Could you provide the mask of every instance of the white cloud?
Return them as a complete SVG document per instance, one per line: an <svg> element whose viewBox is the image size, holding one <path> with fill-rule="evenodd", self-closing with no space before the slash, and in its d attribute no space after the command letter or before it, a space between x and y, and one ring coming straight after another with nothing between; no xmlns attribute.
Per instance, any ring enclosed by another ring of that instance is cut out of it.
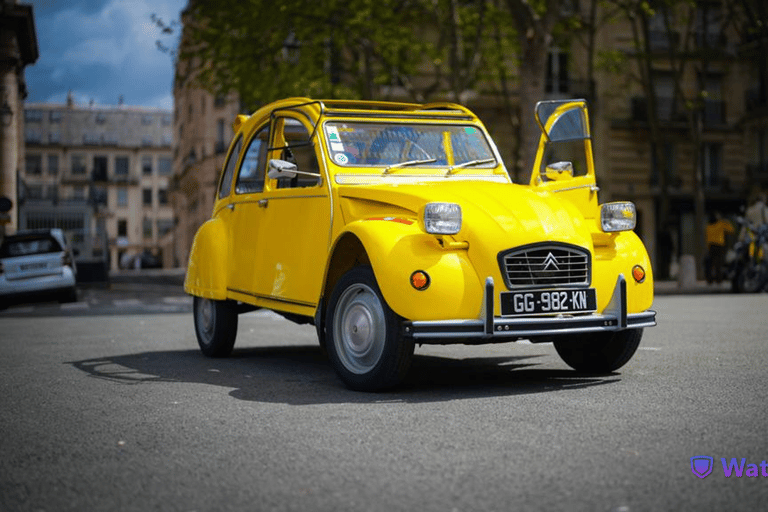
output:
<svg viewBox="0 0 768 512"><path fill-rule="evenodd" d="M161 30L150 18L154 13L166 22L178 19L180 11L186 6L188 0L105 0L100 8L88 10L76 0L59 11L51 11L36 20L41 46L41 57L36 66L39 72L27 74L38 80L37 88L42 97L66 99L67 89L75 89L78 103L81 97L93 98L97 102L116 103L119 95L124 95L127 103L138 105L172 107L171 94L173 67L170 56L157 50L156 40L162 39L164 44L172 44L172 38L162 34ZM30 90L34 97L36 89L35 83L29 82Z"/></svg>

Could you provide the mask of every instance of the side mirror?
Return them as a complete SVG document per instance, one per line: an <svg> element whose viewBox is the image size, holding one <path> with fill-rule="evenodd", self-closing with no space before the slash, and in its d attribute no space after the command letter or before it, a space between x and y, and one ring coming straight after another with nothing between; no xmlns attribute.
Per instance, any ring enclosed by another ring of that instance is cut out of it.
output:
<svg viewBox="0 0 768 512"><path fill-rule="evenodd" d="M268 175L269 179L288 178L293 178L297 176L297 164L278 159L271 159L269 162Z"/></svg>
<svg viewBox="0 0 768 512"><path fill-rule="evenodd" d="M572 162L566 161L562 161L547 165L545 175L546 179L552 181L560 181L570 179L573 177L573 166Z"/></svg>

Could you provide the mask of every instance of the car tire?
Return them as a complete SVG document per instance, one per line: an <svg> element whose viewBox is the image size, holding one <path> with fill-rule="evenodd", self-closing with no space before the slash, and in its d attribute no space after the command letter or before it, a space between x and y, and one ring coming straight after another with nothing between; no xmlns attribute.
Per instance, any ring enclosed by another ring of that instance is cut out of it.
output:
<svg viewBox="0 0 768 512"><path fill-rule="evenodd" d="M400 337L400 319L384 300L371 267L355 267L342 276L335 286L328 304L325 323L326 347L332 365L343 382L353 390L374 392L393 388L402 382L410 366L414 350L413 339Z"/></svg>
<svg viewBox="0 0 768 512"><path fill-rule="evenodd" d="M581 335L578 339L570 339L554 342L555 349L564 362L579 372L600 374L613 372L623 366L632 358L638 347L642 337L643 329L629 329L621 331L607 332Z"/></svg>
<svg viewBox="0 0 768 512"><path fill-rule="evenodd" d="M238 315L233 302L208 299L195 296L193 302L193 313L196 336L202 353L209 357L227 357L232 351L236 338L238 323Z"/></svg>

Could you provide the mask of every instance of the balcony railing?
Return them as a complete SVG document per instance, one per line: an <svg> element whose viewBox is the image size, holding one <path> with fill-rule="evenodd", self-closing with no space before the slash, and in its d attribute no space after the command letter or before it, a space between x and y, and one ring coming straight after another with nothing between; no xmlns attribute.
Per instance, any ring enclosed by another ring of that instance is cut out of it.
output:
<svg viewBox="0 0 768 512"><path fill-rule="evenodd" d="M676 106L672 98L660 97L656 99L656 113L659 121L664 122L681 122L686 120L688 114L684 108ZM725 102L716 100L704 100L702 111L702 120L705 126L714 126L723 125L726 119L725 112ZM631 99L631 120L643 122L648 120L648 100L644 97L636 97Z"/></svg>

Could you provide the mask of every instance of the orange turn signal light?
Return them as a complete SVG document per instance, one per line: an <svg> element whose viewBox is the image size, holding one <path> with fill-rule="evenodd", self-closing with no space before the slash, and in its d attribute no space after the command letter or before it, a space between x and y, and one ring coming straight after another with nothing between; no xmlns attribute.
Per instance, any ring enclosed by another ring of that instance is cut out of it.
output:
<svg viewBox="0 0 768 512"><path fill-rule="evenodd" d="M637 283L641 283L645 280L646 274L644 268L639 265L635 265L632 270L632 275L635 280Z"/></svg>
<svg viewBox="0 0 768 512"><path fill-rule="evenodd" d="M417 290L422 291L428 288L430 284L430 279L429 275L425 271L417 270L412 273L410 277L410 281L412 286Z"/></svg>

